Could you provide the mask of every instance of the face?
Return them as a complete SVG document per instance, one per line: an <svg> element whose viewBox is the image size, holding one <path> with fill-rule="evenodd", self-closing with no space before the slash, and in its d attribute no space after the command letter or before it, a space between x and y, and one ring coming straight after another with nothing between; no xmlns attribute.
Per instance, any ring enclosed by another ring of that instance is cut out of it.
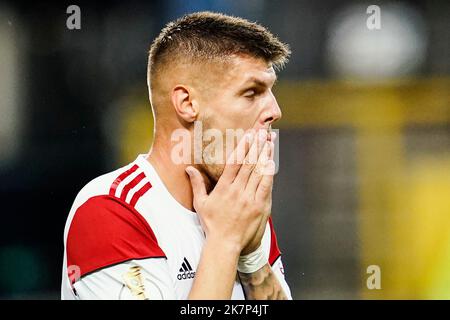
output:
<svg viewBox="0 0 450 320"><path fill-rule="evenodd" d="M233 58L221 68L220 72L215 73L198 102L200 107L199 118L202 122L203 132L213 129L222 133L222 153L215 152L219 146L214 145L216 138L209 141L203 141L203 164L199 166L214 182L218 180L224 169L224 160L234 148L245 130L252 129L268 129L270 125L281 117L281 111L272 92L272 88L276 80L275 70L263 60L246 56L239 56ZM232 135L237 132L236 136Z"/></svg>

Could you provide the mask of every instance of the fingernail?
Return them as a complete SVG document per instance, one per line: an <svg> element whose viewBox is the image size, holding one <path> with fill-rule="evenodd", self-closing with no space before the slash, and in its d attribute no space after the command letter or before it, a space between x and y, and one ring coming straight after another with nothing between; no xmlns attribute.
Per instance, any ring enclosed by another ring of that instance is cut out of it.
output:
<svg viewBox="0 0 450 320"><path fill-rule="evenodd" d="M188 175L191 176L192 174L192 168L191 167L187 167L185 170Z"/></svg>

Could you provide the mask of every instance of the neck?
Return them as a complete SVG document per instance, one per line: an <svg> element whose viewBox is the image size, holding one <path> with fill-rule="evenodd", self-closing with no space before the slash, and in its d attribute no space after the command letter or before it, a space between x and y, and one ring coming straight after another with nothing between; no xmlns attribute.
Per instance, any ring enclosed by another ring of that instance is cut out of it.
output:
<svg viewBox="0 0 450 320"><path fill-rule="evenodd" d="M157 136L154 141L153 145L146 158L155 169L161 179L169 192L173 197L177 201L184 207L189 210L194 211L193 204L193 195L189 177L185 171L187 164L176 164L172 161L171 156L172 144L170 139L161 139Z"/></svg>

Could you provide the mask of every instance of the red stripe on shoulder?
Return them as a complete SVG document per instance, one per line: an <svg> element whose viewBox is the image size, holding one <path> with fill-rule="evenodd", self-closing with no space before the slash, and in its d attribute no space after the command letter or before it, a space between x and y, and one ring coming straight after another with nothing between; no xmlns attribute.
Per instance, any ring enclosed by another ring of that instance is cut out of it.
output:
<svg viewBox="0 0 450 320"><path fill-rule="evenodd" d="M133 188L141 181L145 178L145 174L142 172L137 176L123 188L123 190L120 196L120 199L124 201L125 201L128 194L131 189Z"/></svg>
<svg viewBox="0 0 450 320"><path fill-rule="evenodd" d="M146 182L138 191L136 191L132 198L130 202L130 205L134 208L137 202L152 186L150 182Z"/></svg>
<svg viewBox="0 0 450 320"><path fill-rule="evenodd" d="M126 178L133 173L139 168L137 164L134 164L132 167L121 174L115 179L110 188L109 195L114 196L117 188L120 183Z"/></svg>
<svg viewBox="0 0 450 320"><path fill-rule="evenodd" d="M272 217L269 217L269 222L271 233L271 240L269 258L269 262L272 266L281 254L280 250L278 246L277 240L274 228L273 226Z"/></svg>
<svg viewBox="0 0 450 320"><path fill-rule="evenodd" d="M134 259L165 257L163 250L159 246L155 234L145 219L131 206L117 198L105 195L90 198L78 208L74 216L69 229L66 248L67 254L67 263L69 270L76 266L79 271L79 275L82 276L102 268Z"/></svg>

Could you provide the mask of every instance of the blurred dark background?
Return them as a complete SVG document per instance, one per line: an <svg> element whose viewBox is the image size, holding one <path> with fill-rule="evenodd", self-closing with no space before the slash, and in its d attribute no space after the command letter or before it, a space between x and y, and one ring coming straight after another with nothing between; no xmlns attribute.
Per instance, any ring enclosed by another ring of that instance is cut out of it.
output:
<svg viewBox="0 0 450 320"><path fill-rule="evenodd" d="M188 12L210 10L241 16L263 24L291 46L293 55L286 69L281 72L278 93L285 116L280 123L280 167L274 195L274 218L288 278L295 299L342 298L357 299L372 296L365 291L365 267L372 263L382 265L392 277L387 277L385 291L376 298L449 297L447 285L431 285L432 280L416 283L413 274L400 283L395 268L406 266L405 261L422 261L423 256L397 261L394 257L405 248L393 239L404 239L404 232L395 237L393 230L404 230L400 224L387 224L392 212L403 212L403 209L371 206L370 195L375 195L380 202L396 204L404 198L391 196L403 186L394 185L400 181L410 185L415 173L404 170L418 154L443 159L437 166L440 178L449 179L448 153L450 145L449 107L450 43L450 4L445 1L414 1L365 3L358 1L271 1L267 0L231 1L219 0L121 1L33 2L1 0L0 5L0 187L1 216L0 245L0 298L20 299L29 298L59 299L63 247L64 223L75 196L82 186L95 177L133 160L138 152L146 153L151 142L152 122L146 87L147 52L153 39L168 21ZM382 28L373 40L374 31L365 31L366 9L369 4L380 5ZM66 26L67 8L72 3L81 8L81 30L69 30ZM446 218L448 185L443 182L441 192L443 226L450 227ZM372 170L395 173L379 185ZM388 162L399 149L406 162ZM446 258L431 264L445 270ZM450 250L440 246L441 256L450 258ZM372 165L370 161L377 154L384 158ZM372 107L359 117L353 111ZM132 146L130 136L141 138L138 144ZM386 250L373 255L377 243ZM442 236L440 242L449 243L450 238ZM436 247L429 243L425 247L435 251ZM368 231L367 218L374 228ZM366 177L370 186L364 189ZM439 234L448 235L448 228Z"/></svg>

